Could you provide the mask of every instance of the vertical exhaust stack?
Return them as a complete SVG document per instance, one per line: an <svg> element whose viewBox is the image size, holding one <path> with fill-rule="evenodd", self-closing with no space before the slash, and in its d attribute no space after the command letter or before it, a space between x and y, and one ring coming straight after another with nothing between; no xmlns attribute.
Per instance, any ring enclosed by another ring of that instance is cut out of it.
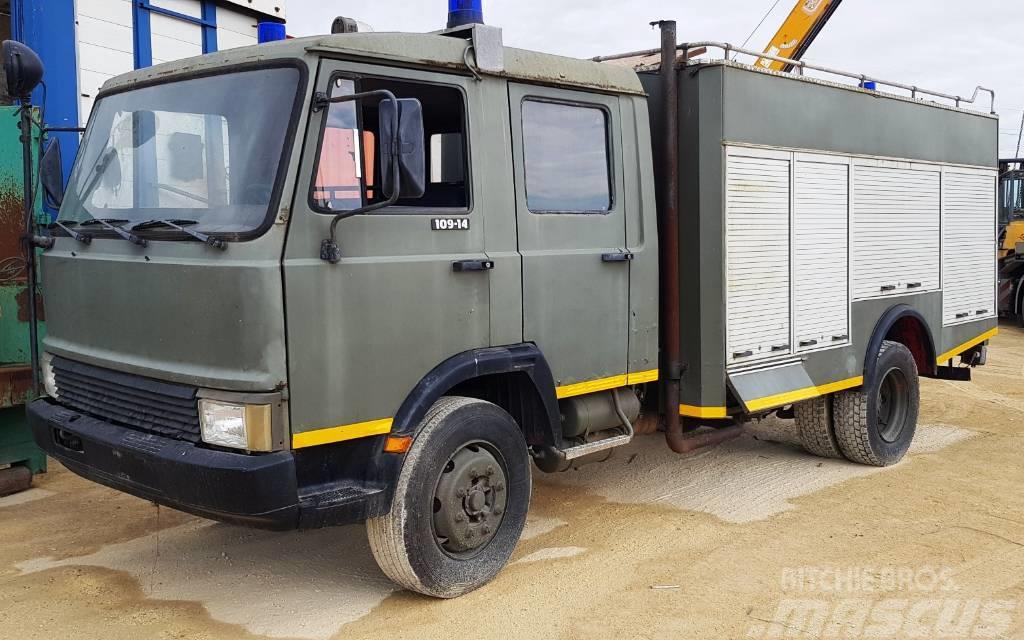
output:
<svg viewBox="0 0 1024 640"><path fill-rule="evenodd" d="M475 24L484 24L482 5L482 0L449 0L448 30Z"/></svg>
<svg viewBox="0 0 1024 640"><path fill-rule="evenodd" d="M689 451L684 439L679 411L680 399L680 383L682 374L680 332L679 215L678 210L679 162L678 139L678 75L676 63L678 46L676 21L665 20L651 24L660 27L662 39L661 67L664 128L661 155L664 166L659 225L663 298L662 305L662 398L664 405L666 439L671 449L679 454Z"/></svg>

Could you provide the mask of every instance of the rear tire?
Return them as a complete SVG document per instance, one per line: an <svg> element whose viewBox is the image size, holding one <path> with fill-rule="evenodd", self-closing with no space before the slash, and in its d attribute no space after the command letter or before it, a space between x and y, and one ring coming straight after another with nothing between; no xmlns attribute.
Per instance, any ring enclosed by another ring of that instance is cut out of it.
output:
<svg viewBox="0 0 1024 640"><path fill-rule="evenodd" d="M394 582L407 589L438 598L455 598L487 584L506 564L520 538L525 523L531 495L530 457L520 428L509 414L494 404L471 398L443 397L428 411L399 475L391 510L389 514L366 521L371 550L382 571Z"/></svg>
<svg viewBox="0 0 1024 640"><path fill-rule="evenodd" d="M1024 277L1022 277L1017 284L1014 307L1014 311L1016 315L1016 320L1019 327L1024 328Z"/></svg>
<svg viewBox="0 0 1024 640"><path fill-rule="evenodd" d="M844 457L839 447L835 434L833 423L832 397L828 396L822 396L794 405L795 419L801 443L804 449L811 454L819 457L840 459Z"/></svg>
<svg viewBox="0 0 1024 640"><path fill-rule="evenodd" d="M895 465L906 455L915 434L920 402L918 370L913 356L907 347L899 343L885 341L882 346L876 362L871 386L837 393L834 399L834 416L835 432L839 447L846 458L857 463L881 467Z"/></svg>

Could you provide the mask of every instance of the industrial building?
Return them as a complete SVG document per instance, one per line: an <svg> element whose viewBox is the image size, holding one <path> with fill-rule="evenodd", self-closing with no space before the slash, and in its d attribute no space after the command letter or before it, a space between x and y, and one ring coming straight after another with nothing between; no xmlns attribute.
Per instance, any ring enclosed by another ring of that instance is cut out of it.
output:
<svg viewBox="0 0 1024 640"><path fill-rule="evenodd" d="M0 39L12 38L23 42L38 52L46 67L46 86L39 88L33 98L33 104L43 105L46 126L67 128L84 127L99 89L105 81L117 75L156 64L257 43L257 23L286 21L285 0L2 0L0 8ZM52 134L61 140L66 176L69 172L78 148L78 135L73 132Z"/></svg>

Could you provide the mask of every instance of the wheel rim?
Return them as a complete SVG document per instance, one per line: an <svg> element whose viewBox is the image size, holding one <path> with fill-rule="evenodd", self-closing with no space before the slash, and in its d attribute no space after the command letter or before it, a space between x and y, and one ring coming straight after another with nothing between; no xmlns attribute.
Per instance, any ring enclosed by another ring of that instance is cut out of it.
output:
<svg viewBox="0 0 1024 640"><path fill-rule="evenodd" d="M464 558L472 556L481 551L496 535L504 516L507 498L507 476L499 455L484 443L476 442L464 445L451 456L439 475L433 498L433 525L435 540L442 551L453 557Z"/></svg>
<svg viewBox="0 0 1024 640"><path fill-rule="evenodd" d="M906 427L910 404L908 379L902 370L893 367L885 373L878 391L877 406L877 424L880 437L886 442L891 444L898 441Z"/></svg>

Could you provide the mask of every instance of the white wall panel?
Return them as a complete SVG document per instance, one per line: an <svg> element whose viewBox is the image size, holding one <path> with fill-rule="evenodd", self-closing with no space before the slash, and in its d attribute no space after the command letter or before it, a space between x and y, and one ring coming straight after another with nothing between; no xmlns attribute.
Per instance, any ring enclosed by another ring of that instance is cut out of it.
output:
<svg viewBox="0 0 1024 640"><path fill-rule="evenodd" d="M849 313L850 307L849 284L849 161L845 159L797 155L794 171L793 257L794 271L795 348L801 352L849 343Z"/></svg>
<svg viewBox="0 0 1024 640"><path fill-rule="evenodd" d="M249 15L218 9L217 29L218 47L221 50L257 44L257 18Z"/></svg>
<svg viewBox="0 0 1024 640"><path fill-rule="evenodd" d="M786 154L772 156L731 149L728 156L726 195L727 323L727 355L729 363L736 364L787 354L791 352L790 295L790 161Z"/></svg>
<svg viewBox="0 0 1024 640"><path fill-rule="evenodd" d="M132 3L128 0L78 0L76 5L78 28L78 60L79 72L78 83L80 124L84 125L87 121L97 94L106 79L134 70L134 41Z"/></svg>
<svg viewBox="0 0 1024 640"><path fill-rule="evenodd" d="M853 266L854 300L938 290L940 286L940 168L902 163L858 161L854 169L853 210Z"/></svg>
<svg viewBox="0 0 1024 640"><path fill-rule="evenodd" d="M996 247L996 202L997 176L995 171L973 172L950 168L943 173L943 231L942 235L943 269L943 324L947 325L994 317L996 313L995 289Z"/></svg>
<svg viewBox="0 0 1024 640"><path fill-rule="evenodd" d="M152 49L152 57L155 64L203 55L202 41L202 28L198 25L174 18L154 13L151 17Z"/></svg>
<svg viewBox="0 0 1024 640"><path fill-rule="evenodd" d="M200 0L151 0L150 5L200 19L202 15L202 8Z"/></svg>

